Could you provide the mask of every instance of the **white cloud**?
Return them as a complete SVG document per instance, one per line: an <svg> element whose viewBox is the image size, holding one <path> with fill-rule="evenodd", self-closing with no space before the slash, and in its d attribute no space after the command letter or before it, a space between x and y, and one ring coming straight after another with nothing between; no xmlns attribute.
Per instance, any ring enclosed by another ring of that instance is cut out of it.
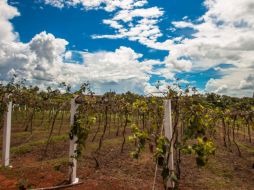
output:
<svg viewBox="0 0 254 190"><path fill-rule="evenodd" d="M117 9L132 9L136 7L141 7L147 4L147 0L44 0L44 3L58 8L62 8L66 6L75 6L79 5L83 6L83 8L87 10L92 9L103 9L106 11L111 12L116 10Z"/></svg>
<svg viewBox="0 0 254 190"><path fill-rule="evenodd" d="M56 86L61 82L65 82L69 84L73 87L77 86L83 82L88 81L92 84L92 88L99 94L108 90L114 90L118 92L135 91L133 92L143 93L150 89L149 80L153 71L153 64L152 60L141 62L138 60L143 56L135 52L130 48L123 46L113 52L108 52L104 51L92 53L84 52L78 52L83 56L84 62L79 64L76 64L64 62L64 58L68 57L69 51L66 51L66 46L68 42L62 39L56 38L51 34L47 34L45 31L36 35L30 42L26 44L14 42L8 45L5 45L4 56L0 56L0 80L4 81L16 74L20 80L21 79L25 78L28 82L42 87L47 85ZM12 48L16 45L16 49ZM156 65L158 61L154 61Z"/></svg>
<svg viewBox="0 0 254 190"><path fill-rule="evenodd" d="M163 35L158 25L161 17L163 16L164 12L163 10L157 7L151 7L149 8L142 8L130 10L122 10L118 11L112 19L107 19L103 20L103 23L108 25L115 30L115 34L99 35L93 35L92 38L97 39L103 38L116 39L127 38L132 41L137 41L142 44L150 48L161 50L169 50L169 46L174 42L171 40L167 40L163 42L158 42L157 39Z"/></svg>
<svg viewBox="0 0 254 190"><path fill-rule="evenodd" d="M45 4L51 5L58 8L63 8L65 5L64 1L65 3L65 0L45 0Z"/></svg>
<svg viewBox="0 0 254 190"><path fill-rule="evenodd" d="M33 80L37 80L43 83L43 81L52 81L59 82L57 76L59 76L61 72L62 62L62 58L65 51L65 48L68 42L62 39L57 39L51 34L46 34L46 32L43 32L35 36L29 43L14 42L16 41L3 44L0 53L0 62L1 74L0 78L2 81L6 80L14 74L18 74L18 77L33 81Z"/></svg>
<svg viewBox="0 0 254 190"><path fill-rule="evenodd" d="M8 41L8 42L11 41L15 40L18 36L17 34L13 32L13 27L11 23L8 21L14 17L19 15L19 13L16 8L13 7L8 5L7 2L7 0L1 0L0 3L0 27L1 25L0 34L0 43L2 43Z"/></svg>
<svg viewBox="0 0 254 190"><path fill-rule="evenodd" d="M206 70L212 67L215 67L221 64L232 64L236 68L230 69L221 69L222 77L219 79L211 79L206 86L206 91L212 91L237 96L251 96L254 90L250 82L246 82L246 76L254 72L253 66L254 64L253 58L254 52L254 18L253 14L254 10L254 0L207 0L204 2L208 11L195 22L185 21L173 22L174 26L181 29L188 28L192 28L194 32L191 38L183 38L180 43L177 43L170 46L170 52L165 61L169 64L174 64L178 66L184 65L190 69L187 65L192 65L192 70ZM181 64L183 56L188 62Z"/></svg>
<svg viewBox="0 0 254 190"><path fill-rule="evenodd" d="M67 60L71 60L72 58L72 52L71 51L67 51L64 56L65 59Z"/></svg>
<svg viewBox="0 0 254 190"><path fill-rule="evenodd" d="M187 28L188 27L193 28L194 26L194 24L190 22L183 21L179 21L177 22L172 22L173 25L177 28ZM185 20L185 18L182 19Z"/></svg>
<svg viewBox="0 0 254 190"><path fill-rule="evenodd" d="M173 57L169 56L167 57L166 57L164 61L165 61L167 65L175 68L176 70L181 71L190 71L192 67L192 62L190 60L182 59L176 59Z"/></svg>
<svg viewBox="0 0 254 190"><path fill-rule="evenodd" d="M236 68L230 68L221 70L220 72L222 75L222 77L218 79L211 79L207 82L206 86L205 91L210 92L215 92L220 94L224 94L232 96L236 96L240 97L247 96L252 96L252 95L254 91L254 79L253 75L254 71L254 68L248 67L250 68L240 68L234 67Z"/></svg>
<svg viewBox="0 0 254 190"><path fill-rule="evenodd" d="M103 23L110 26L112 28L117 29L121 29L124 27L116 21L107 19L106 19L102 21L104 22Z"/></svg>
<svg viewBox="0 0 254 190"><path fill-rule="evenodd" d="M253 93L254 91L254 74L252 73L250 74L244 79L240 82L239 89L248 89L246 90L250 89L253 89ZM254 73L254 70L253 71Z"/></svg>
<svg viewBox="0 0 254 190"><path fill-rule="evenodd" d="M122 10L118 12L117 13L114 17L113 20L118 21L129 22L133 20L133 18L137 17L150 19L154 18L158 18L163 15L163 11L161 10L157 7L153 7L149 8L144 8L129 10Z"/></svg>
<svg viewBox="0 0 254 190"><path fill-rule="evenodd" d="M245 23L251 26L253 26L254 22L253 14L254 8L254 2L251 0L237 0L233 1L227 0L205 0L205 4L209 10L203 17L207 20L212 18L218 21L222 21L230 25L237 25L243 23Z"/></svg>

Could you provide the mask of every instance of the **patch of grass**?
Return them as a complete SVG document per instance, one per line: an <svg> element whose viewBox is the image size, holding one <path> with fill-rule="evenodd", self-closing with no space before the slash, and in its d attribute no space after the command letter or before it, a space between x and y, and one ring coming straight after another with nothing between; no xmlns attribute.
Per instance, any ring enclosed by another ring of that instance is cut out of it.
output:
<svg viewBox="0 0 254 190"><path fill-rule="evenodd" d="M7 171L9 171L13 168L8 166L6 167L2 165L0 165L0 172Z"/></svg>
<svg viewBox="0 0 254 190"><path fill-rule="evenodd" d="M230 189L226 187L229 187L229 184L223 179L219 178L207 179L206 177L204 181L206 181L205 184L207 184L208 187L213 187L215 189Z"/></svg>
<svg viewBox="0 0 254 190"><path fill-rule="evenodd" d="M233 171L232 171L225 166L220 162L214 159L211 159L205 167L205 171L207 174L207 172L212 174L212 177L206 178L204 183L207 184L208 187L212 187L215 189L228 189L229 186L230 188L230 182L234 181L233 177L234 179Z"/></svg>
<svg viewBox="0 0 254 190"><path fill-rule="evenodd" d="M31 132L29 131L22 131L20 132L15 132L11 134L11 137L14 138L20 138L24 137L29 136L31 135ZM47 133L47 131L43 128L36 128L36 130L33 130L32 134L33 134L33 136L42 134L43 133Z"/></svg>
<svg viewBox="0 0 254 190"><path fill-rule="evenodd" d="M104 139L102 145L102 150L103 148L103 147L108 146L106 147L111 146L119 145L123 140L123 138L121 137L116 137L111 139L106 139L106 138ZM98 143L97 141L93 142L91 142L87 141L86 145L84 152L86 152L85 150L90 151L96 150L98 147ZM126 145L128 143L127 139L126 141Z"/></svg>
<svg viewBox="0 0 254 190"><path fill-rule="evenodd" d="M62 135L58 136L53 136L52 139L53 142L62 141L67 140L70 138L66 135Z"/></svg>
<svg viewBox="0 0 254 190"><path fill-rule="evenodd" d="M110 146L111 145L115 145L121 143L122 143L123 139L122 137L118 137L118 138L109 139L105 140L104 144ZM126 145L128 143L127 136L126 138Z"/></svg>
<svg viewBox="0 0 254 190"><path fill-rule="evenodd" d="M17 182L16 187L20 190L32 189L33 187L33 185L29 183L30 182L26 179L20 179L18 183Z"/></svg>
<svg viewBox="0 0 254 190"><path fill-rule="evenodd" d="M53 167L55 171L60 171L61 165L62 164L56 164L58 165L54 165Z"/></svg>
<svg viewBox="0 0 254 190"><path fill-rule="evenodd" d="M225 179L232 179L233 177L233 171L232 171L228 169L226 169L226 167L221 164L223 163L219 163L217 160L210 160L207 166L205 167L215 175L218 177L223 177Z"/></svg>
<svg viewBox="0 0 254 190"><path fill-rule="evenodd" d="M243 143L238 142L238 145L242 148L249 152L249 153L253 153L254 155L254 147Z"/></svg>
<svg viewBox="0 0 254 190"><path fill-rule="evenodd" d="M69 165L69 157L64 157L60 158L47 161L45 162L51 165L53 165L53 169L56 171L60 171L62 167L65 167Z"/></svg>
<svg viewBox="0 0 254 190"><path fill-rule="evenodd" d="M19 154L20 155L25 154L31 152L32 147L30 145L24 144L26 145L23 145L16 147L11 148L11 154Z"/></svg>
<svg viewBox="0 0 254 190"><path fill-rule="evenodd" d="M69 163L69 157L67 156L63 157L60 158L54 159L43 161L41 162L43 162L54 165L62 164Z"/></svg>
<svg viewBox="0 0 254 190"><path fill-rule="evenodd" d="M21 138L27 136L28 136L32 133L28 131L24 132L17 132L11 135L13 136L10 137L15 138Z"/></svg>
<svg viewBox="0 0 254 190"><path fill-rule="evenodd" d="M12 147L11 149L11 153L14 154L24 154L29 152L35 147L40 146L38 145L43 145L47 143L47 140L38 140L40 141L30 142L16 147ZM54 136L51 138L51 142L56 142L66 140L69 138L67 135L62 135L58 136Z"/></svg>

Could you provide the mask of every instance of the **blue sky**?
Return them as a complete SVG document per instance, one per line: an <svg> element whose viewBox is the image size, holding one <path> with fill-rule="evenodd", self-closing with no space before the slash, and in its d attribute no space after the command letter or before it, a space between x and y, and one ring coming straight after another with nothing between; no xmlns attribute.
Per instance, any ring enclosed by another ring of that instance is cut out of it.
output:
<svg viewBox="0 0 254 190"><path fill-rule="evenodd" d="M224 1L225 5L229 4L231 6L224 6L222 0L116 0L112 1L106 0L100 0L96 3L90 0L65 1L59 0L2 0L2 9L3 14L0 18L0 23L6 24L6 29L0 37L0 47L7 52L11 52L16 55L0 62L0 69L4 72L0 76L0 80L5 81L11 74L15 73L41 87L48 81L47 85L53 85L64 80L74 86L78 86L83 80L89 80L98 93L113 89L118 92L133 91L140 93L146 93L155 89L154 85L158 79L162 81L162 89L179 77L183 86L189 84L195 86L202 92L213 92L235 96L251 96L254 88L253 63L250 56L253 50L253 44L247 44L250 40L250 34L253 30L253 22L248 8L251 4L251 0L238 1L232 3L228 0ZM246 43L233 48L238 41L244 41L247 36ZM10 61L16 60L16 64L6 64ZM235 82L236 75L239 79L237 86ZM248 24L239 26L240 21ZM243 30L246 34L239 35ZM246 75L241 74L245 71Z"/></svg>

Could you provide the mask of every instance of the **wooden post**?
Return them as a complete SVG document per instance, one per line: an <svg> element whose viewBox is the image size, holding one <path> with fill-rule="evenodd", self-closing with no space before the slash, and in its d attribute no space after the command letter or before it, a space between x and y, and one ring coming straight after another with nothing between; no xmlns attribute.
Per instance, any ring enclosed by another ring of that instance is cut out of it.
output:
<svg viewBox="0 0 254 190"><path fill-rule="evenodd" d="M71 165L70 164L69 172L70 180L71 184L75 184L79 182L79 178L77 178L77 161L75 157L74 157L76 153L77 148L77 144L75 142L77 141L77 137L75 135L72 140L70 140L69 156L69 160ZM74 117L76 113L78 106L75 102L76 97L75 99L74 97L71 101L70 118L70 125L72 126L74 123Z"/></svg>
<svg viewBox="0 0 254 190"><path fill-rule="evenodd" d="M2 157L3 166L9 166L10 162L10 147L11 129L11 122L12 106L12 102L9 102L7 97L6 96L5 101L6 99L7 109L4 114L4 119L3 134Z"/></svg>
<svg viewBox="0 0 254 190"><path fill-rule="evenodd" d="M173 148L173 144L172 137L173 133L172 124L171 105L171 100L164 100L164 118L163 123L165 132L165 136L171 143L170 149L168 153L169 154L168 167L171 175L174 171L174 165ZM173 180L169 179L167 183L167 188L172 189L174 188L174 184L175 185Z"/></svg>

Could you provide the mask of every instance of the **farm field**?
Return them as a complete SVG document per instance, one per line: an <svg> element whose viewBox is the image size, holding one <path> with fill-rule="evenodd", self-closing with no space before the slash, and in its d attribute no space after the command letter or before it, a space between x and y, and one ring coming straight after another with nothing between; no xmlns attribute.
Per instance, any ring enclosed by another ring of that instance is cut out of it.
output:
<svg viewBox="0 0 254 190"><path fill-rule="evenodd" d="M56 107L52 106L56 110L46 111L28 109L14 107L12 114L12 123L10 159L11 168L0 167L0 189L22 189L49 187L64 184L68 184L69 154L70 134L70 112L68 106L58 113ZM113 107L110 108L109 115L107 115L107 127L103 133L105 122L105 116L102 108L106 105L101 105L98 109L102 111L97 116L96 121L93 117L95 112L95 108L91 109L86 103L86 111L81 109L80 113L89 113L86 122L82 121L90 128L81 155L78 159L77 175L82 183L82 184L67 188L66 189L143 189L150 189L153 187L156 164L154 154L157 151L146 144L138 159L134 159L131 153L138 146L128 138L133 135L133 131L131 121L135 121L142 130L143 122L142 117L138 117L130 112L129 118L130 122L125 123L124 115L118 110L112 111ZM195 156L187 154L181 154L181 162L179 165L181 174L178 183L178 189L253 189L254 185L254 153L253 140L251 143L249 137L253 137L253 127L248 136L247 128L240 128L234 132L235 138L241 153L241 158L231 136L233 132L231 128L226 139L227 147L223 146L224 141L222 123L220 122L216 125L217 129L207 132L209 139L213 139L215 149L215 154L210 155L207 163L201 167L196 164ZM161 174L162 170L159 166L155 185L155 189L164 189ZM153 118L146 117L144 131L148 129ZM100 140L103 135L103 142L99 151ZM180 122L177 126L181 132L181 122ZM31 114L34 114L32 120L29 120ZM2 147L2 129L1 131L1 145ZM122 145L125 138L125 143L122 150ZM175 147L174 152L179 151ZM90 119L95 121L90 123ZM173 123L176 121L173 117ZM177 157L175 153L175 161ZM88 100L86 95L85 99Z"/></svg>

